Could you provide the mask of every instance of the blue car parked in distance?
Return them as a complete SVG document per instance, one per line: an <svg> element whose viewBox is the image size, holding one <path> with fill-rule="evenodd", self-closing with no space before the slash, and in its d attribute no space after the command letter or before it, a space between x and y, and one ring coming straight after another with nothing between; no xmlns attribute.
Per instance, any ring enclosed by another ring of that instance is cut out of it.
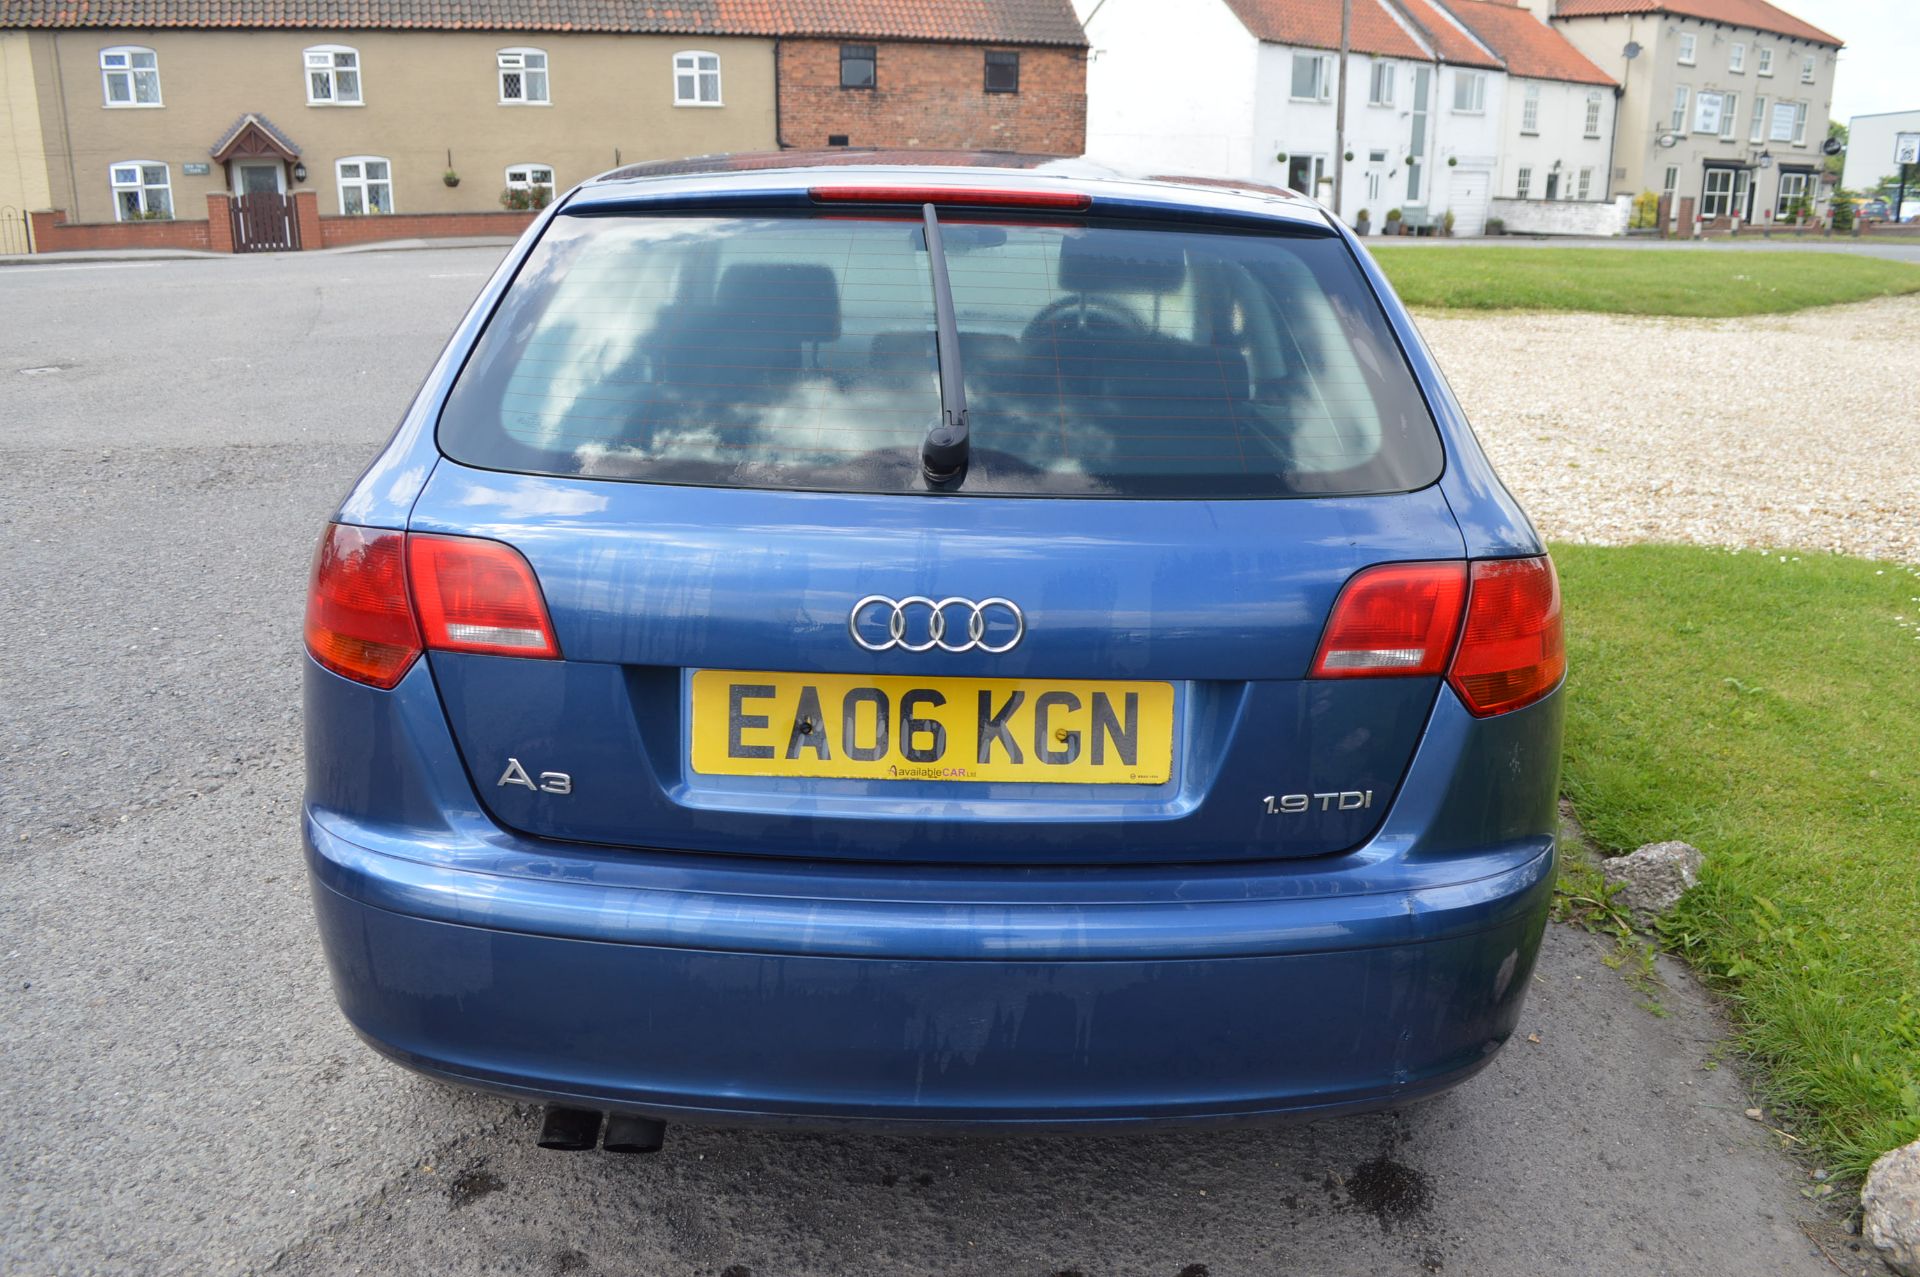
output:
<svg viewBox="0 0 1920 1277"><path fill-rule="evenodd" d="M1257 184L1122 176L1078 161L833 151L641 165L596 178L547 209L480 293L384 452L341 505L316 554L307 620L305 845L321 935L342 1010L369 1045L416 1071L548 1105L548 1144L619 1149L655 1149L665 1120L935 1129L1129 1126L1336 1113L1391 1105L1456 1084L1487 1063L1514 1029L1543 931L1553 871L1564 664L1558 583L1539 537L1493 472L1407 314L1366 252L1313 202Z"/></svg>

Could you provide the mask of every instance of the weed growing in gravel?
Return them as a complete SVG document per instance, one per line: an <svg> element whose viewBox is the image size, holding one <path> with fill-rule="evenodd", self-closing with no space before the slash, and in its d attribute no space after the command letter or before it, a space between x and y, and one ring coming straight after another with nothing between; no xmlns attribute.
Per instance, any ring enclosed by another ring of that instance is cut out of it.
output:
<svg viewBox="0 0 1920 1277"><path fill-rule="evenodd" d="M1638 937L1629 914L1613 900L1620 888L1608 883L1583 849L1563 847L1552 907L1553 918L1614 939L1613 950L1601 959L1608 967L1621 973L1623 979L1642 999L1639 1005L1653 1015L1665 1018L1671 1014L1658 997L1665 990L1654 962L1657 951L1653 944Z"/></svg>
<svg viewBox="0 0 1920 1277"><path fill-rule="evenodd" d="M1920 819L1920 645L1898 619L1916 616L1911 569L1836 556L1759 554L1680 546L1561 547L1555 549L1565 591L1571 664L1565 788L1586 831L1600 845L1623 850L1668 837L1686 839L1707 853L1701 881L1662 927L1663 940L1728 995L1742 1050L1757 1062L1769 1107L1786 1113L1821 1164L1849 1177L1861 1175L1877 1154L1920 1137ZM1568 907L1592 909L1607 898L1585 884Z"/></svg>

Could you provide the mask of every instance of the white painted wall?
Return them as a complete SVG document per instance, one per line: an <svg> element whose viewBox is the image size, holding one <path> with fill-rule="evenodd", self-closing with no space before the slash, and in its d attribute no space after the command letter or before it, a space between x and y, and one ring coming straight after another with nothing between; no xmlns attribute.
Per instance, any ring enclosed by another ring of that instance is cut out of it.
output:
<svg viewBox="0 0 1920 1277"><path fill-rule="evenodd" d="M1433 115L1432 162L1427 207L1436 222L1451 208L1459 215L1465 209L1454 209L1458 197L1455 180L1463 173L1490 175L1497 172L1504 131L1504 118L1510 78L1502 71L1443 66L1438 77L1440 87ZM1486 77L1482 110L1476 113L1454 110L1455 86L1460 78L1477 74ZM1478 235L1485 212L1456 222L1455 235Z"/></svg>
<svg viewBox="0 0 1920 1277"><path fill-rule="evenodd" d="M1346 165L1344 198L1338 213L1351 225L1361 208L1368 208L1374 228L1382 226L1387 208L1406 206L1406 158L1410 151L1411 107L1417 68L1432 65L1351 53L1348 67L1346 149L1356 157ZM1253 177L1282 185L1288 184L1289 165L1278 160L1277 155L1321 157L1327 182L1311 194L1332 206L1331 180L1334 170L1338 58L1332 54L1335 80L1327 100L1319 103L1291 97L1294 54L1319 55L1327 51L1264 43L1259 47ZM1370 106L1373 67L1377 62L1394 67L1394 101L1392 106ZM1377 179L1378 197L1370 192L1369 175ZM1376 151L1386 157L1376 164L1371 157Z"/></svg>
<svg viewBox="0 0 1920 1277"><path fill-rule="evenodd" d="M1896 175L1898 170L1894 160L1897 135L1904 132L1920 132L1920 110L1855 116L1849 121L1849 139L1841 185L1857 193L1872 187L1881 177ZM1920 167L1909 167L1908 212L1920 201Z"/></svg>
<svg viewBox="0 0 1920 1277"><path fill-rule="evenodd" d="M1602 236L1620 236L1625 234L1630 223L1632 198L1622 195L1609 200L1580 202L1496 198L1492 203L1491 215L1503 219L1506 233L1525 234Z"/></svg>
<svg viewBox="0 0 1920 1277"><path fill-rule="evenodd" d="M1221 0L1182 0L1177 18L1164 0L1074 0L1089 37L1087 156L1131 169L1246 178L1255 177L1256 66L1260 45Z"/></svg>
<svg viewBox="0 0 1920 1277"><path fill-rule="evenodd" d="M1564 82L1515 78L1510 80L1504 116L1501 156L1495 194L1507 198L1519 198L1518 178L1521 167L1531 169L1530 199L1544 199L1547 176L1556 161L1560 163L1560 199L1576 199L1580 169L1591 169L1590 200L1608 200L1613 192L1610 164L1616 102L1612 89ZM1531 135L1522 129L1528 87L1538 89L1537 131ZM1599 137L1589 138L1584 135L1589 94L1599 94L1600 116Z"/></svg>

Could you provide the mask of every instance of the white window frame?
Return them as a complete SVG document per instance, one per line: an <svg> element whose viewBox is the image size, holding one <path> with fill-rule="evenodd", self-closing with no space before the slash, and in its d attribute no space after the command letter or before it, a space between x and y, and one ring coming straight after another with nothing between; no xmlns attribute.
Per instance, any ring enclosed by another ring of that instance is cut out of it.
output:
<svg viewBox="0 0 1920 1277"><path fill-rule="evenodd" d="M1815 83L1816 75L1816 58L1814 54L1808 53L1802 58L1801 83L1810 84Z"/></svg>
<svg viewBox="0 0 1920 1277"><path fill-rule="evenodd" d="M1531 165L1521 165L1518 169L1516 184L1516 198L1523 200L1531 199L1531 189L1532 169Z"/></svg>
<svg viewBox="0 0 1920 1277"><path fill-rule="evenodd" d="M1598 91L1590 91L1587 96L1584 137L1595 140L1601 136L1601 120L1603 108L1603 97Z"/></svg>
<svg viewBox="0 0 1920 1277"><path fill-rule="evenodd" d="M1784 172L1780 174L1774 209L1774 216L1777 221L1791 215L1791 205L1797 198L1807 198L1810 206L1812 201L1810 193L1812 175L1801 172ZM1797 188L1793 198L1788 198L1788 183L1791 178L1796 184Z"/></svg>
<svg viewBox="0 0 1920 1277"><path fill-rule="evenodd" d="M1487 78L1487 73L1455 69L1452 113L1484 115ZM1469 101L1467 106L1461 106L1462 91L1464 87L1470 90L1466 95Z"/></svg>
<svg viewBox="0 0 1920 1277"><path fill-rule="evenodd" d="M1757 95L1751 116L1750 135L1750 142L1758 144L1764 142L1767 129L1768 113L1768 98L1764 95Z"/></svg>
<svg viewBox="0 0 1920 1277"><path fill-rule="evenodd" d="M159 108L164 105L156 52L149 47L121 45L101 49L99 58L102 76L103 105L110 109L138 108L143 109ZM115 101L112 90L113 81L124 77L127 96L125 100ZM150 77L152 101L138 100L142 77ZM140 54L151 60L151 66L137 66L135 60Z"/></svg>
<svg viewBox="0 0 1920 1277"><path fill-rule="evenodd" d="M1680 65L1691 66L1696 65L1697 55L1697 33L1691 32L1684 32L1679 35L1678 45L1677 60Z"/></svg>
<svg viewBox="0 0 1920 1277"><path fill-rule="evenodd" d="M329 44L309 47L303 50L303 78L309 106L336 107L356 107L365 105L364 66L357 49L351 46ZM355 96L349 98L342 96L339 81L341 72L352 72ZM324 76L328 96L315 96L316 76ZM339 63L339 55L351 56L352 64L344 66Z"/></svg>
<svg viewBox="0 0 1920 1277"><path fill-rule="evenodd" d="M1670 132L1683 134L1687 132L1688 110L1691 100L1690 86L1680 85L1676 87L1674 101L1670 118Z"/></svg>
<svg viewBox="0 0 1920 1277"><path fill-rule="evenodd" d="M1770 46L1758 46L1757 51L1757 59L1756 74L1762 76L1773 76L1773 57L1774 49Z"/></svg>
<svg viewBox="0 0 1920 1277"><path fill-rule="evenodd" d="M1396 75L1397 69L1392 63L1382 60L1376 60L1371 67L1369 90L1369 106L1391 107L1395 104Z"/></svg>
<svg viewBox="0 0 1920 1277"><path fill-rule="evenodd" d="M1539 85L1529 83L1524 91L1520 132L1526 135L1538 135L1538 119L1541 94Z"/></svg>
<svg viewBox="0 0 1920 1277"><path fill-rule="evenodd" d="M1320 102L1331 101L1332 58L1329 54L1294 51L1290 65L1290 100ZM1299 69L1304 59L1314 65L1313 80L1313 93L1310 97L1298 94Z"/></svg>
<svg viewBox="0 0 1920 1277"><path fill-rule="evenodd" d="M1675 165L1666 166L1661 194L1668 198L1670 210L1673 206L1674 199L1677 194L1677 186L1680 168Z"/></svg>
<svg viewBox="0 0 1920 1277"><path fill-rule="evenodd" d="M1803 100L1794 104L1795 112L1791 144L1797 147L1801 147L1807 145L1807 126L1809 115L1809 104Z"/></svg>
<svg viewBox="0 0 1920 1277"><path fill-rule="evenodd" d="M1706 169L1703 183L1700 215L1708 218L1731 217L1735 211L1736 182L1734 169L1725 167L1715 167ZM1724 176L1725 191L1717 191L1713 189L1716 177ZM1710 205L1714 203L1717 197L1724 197L1724 206L1717 211L1710 211Z"/></svg>
<svg viewBox="0 0 1920 1277"><path fill-rule="evenodd" d="M1728 64L1729 72L1736 74L1744 74L1746 46L1745 42L1733 42L1730 46Z"/></svg>
<svg viewBox="0 0 1920 1277"><path fill-rule="evenodd" d="M171 191L171 179L170 166L162 162L149 160L126 160L109 165L109 180L116 221L123 222L134 220L172 220L175 216ZM149 205L150 193L156 190L166 193L166 211L164 217L151 217ZM135 192L142 217L128 218L120 197L127 192ZM146 169L157 168L162 171L163 181L157 184L147 181ZM132 170L133 181L123 181L120 176L124 170Z"/></svg>
<svg viewBox="0 0 1920 1277"><path fill-rule="evenodd" d="M505 184L508 191L531 190L537 187L545 187L548 195L541 207L552 202L557 193L557 182L553 166L545 163L524 162L507 166L505 170ZM545 173L547 181L539 182L532 179L535 173Z"/></svg>
<svg viewBox="0 0 1920 1277"><path fill-rule="evenodd" d="M720 107L724 105L721 60L717 53L703 50L682 50L674 54L672 59L674 94L673 104L677 107ZM704 91L711 76L712 97L706 97ZM711 66L702 65L702 59L711 59Z"/></svg>
<svg viewBox="0 0 1920 1277"><path fill-rule="evenodd" d="M1594 169L1590 166L1584 166L1578 170L1577 191L1575 198L1580 201L1586 201L1590 199Z"/></svg>
<svg viewBox="0 0 1920 1277"><path fill-rule="evenodd" d="M551 106L551 83L550 60L545 50L533 47L511 47L498 50L496 54L497 85L500 106ZM508 75L517 75L520 89L520 96L510 97L507 91ZM530 76L539 75L542 90L539 97L532 96L530 89ZM539 59L536 66L532 59Z"/></svg>
<svg viewBox="0 0 1920 1277"><path fill-rule="evenodd" d="M1736 139L1738 124L1738 113L1740 98L1738 92L1722 92L1721 128L1719 135L1722 140L1731 141Z"/></svg>
<svg viewBox="0 0 1920 1277"><path fill-rule="evenodd" d="M385 215L394 213L393 180L393 165L387 157L368 155L342 157L335 164L335 178L340 214L346 216ZM376 208L372 199L370 187L383 184L386 188L387 208ZM386 176L383 180L367 176L367 165L375 163L386 165ZM357 212L348 210L348 196L350 189L360 192L361 207ZM344 172L348 165L359 166L358 175L350 176Z"/></svg>

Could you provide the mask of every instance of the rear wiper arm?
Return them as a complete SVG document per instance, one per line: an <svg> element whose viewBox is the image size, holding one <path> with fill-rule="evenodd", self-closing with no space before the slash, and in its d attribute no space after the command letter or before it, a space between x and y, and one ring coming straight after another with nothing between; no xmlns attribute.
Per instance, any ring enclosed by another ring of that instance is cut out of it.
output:
<svg viewBox="0 0 1920 1277"><path fill-rule="evenodd" d="M923 205L924 229L933 287L936 320L936 346L941 414L921 444L921 469L931 487L956 487L966 476L970 452L969 426L957 323L948 275L942 235L933 203Z"/></svg>

